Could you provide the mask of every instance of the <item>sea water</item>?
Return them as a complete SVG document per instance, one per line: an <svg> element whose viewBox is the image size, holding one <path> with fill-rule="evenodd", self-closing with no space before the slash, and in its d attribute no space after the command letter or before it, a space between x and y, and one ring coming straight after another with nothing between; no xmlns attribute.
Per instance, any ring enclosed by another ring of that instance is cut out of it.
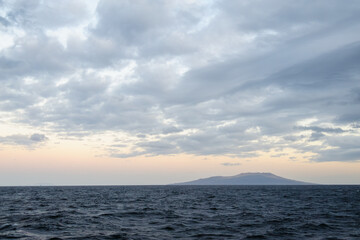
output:
<svg viewBox="0 0 360 240"><path fill-rule="evenodd" d="M157 239L297 239L360 239L360 186L329 186L316 185L312 186L89 186L67 187L0 187L0 239Z"/></svg>

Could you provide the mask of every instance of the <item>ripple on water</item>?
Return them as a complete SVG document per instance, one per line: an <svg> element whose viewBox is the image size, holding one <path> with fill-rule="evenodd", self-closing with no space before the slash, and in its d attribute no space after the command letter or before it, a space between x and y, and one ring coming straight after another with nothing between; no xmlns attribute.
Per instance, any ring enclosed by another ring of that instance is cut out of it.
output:
<svg viewBox="0 0 360 240"><path fill-rule="evenodd" d="M360 238L360 186L133 186L105 186L101 187L0 187L0 239L128 239L170 239L174 238L189 239L351 239Z"/></svg>

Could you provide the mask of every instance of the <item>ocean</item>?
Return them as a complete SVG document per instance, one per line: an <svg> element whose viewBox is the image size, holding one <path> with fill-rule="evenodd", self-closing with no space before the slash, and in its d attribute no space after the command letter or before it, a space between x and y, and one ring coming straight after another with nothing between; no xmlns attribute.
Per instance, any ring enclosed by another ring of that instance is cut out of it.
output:
<svg viewBox="0 0 360 240"><path fill-rule="evenodd" d="M41 187L0 187L0 239L137 239L141 240L152 239L305 239L360 239L360 186L332 186L315 185L311 186L97 186Z"/></svg>

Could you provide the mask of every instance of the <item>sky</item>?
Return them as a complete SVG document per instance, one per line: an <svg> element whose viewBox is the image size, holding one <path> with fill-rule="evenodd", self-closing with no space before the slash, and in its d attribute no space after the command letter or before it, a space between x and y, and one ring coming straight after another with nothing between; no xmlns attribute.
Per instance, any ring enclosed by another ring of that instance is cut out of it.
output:
<svg viewBox="0 0 360 240"><path fill-rule="evenodd" d="M0 0L0 185L42 185L165 184L218 175L228 176L246 172L269 172L292 179L325 184L360 184L360 2L356 0L289 1L285 0L258 1L184 0L123 1L111 0L56 1L44 0Z"/></svg>

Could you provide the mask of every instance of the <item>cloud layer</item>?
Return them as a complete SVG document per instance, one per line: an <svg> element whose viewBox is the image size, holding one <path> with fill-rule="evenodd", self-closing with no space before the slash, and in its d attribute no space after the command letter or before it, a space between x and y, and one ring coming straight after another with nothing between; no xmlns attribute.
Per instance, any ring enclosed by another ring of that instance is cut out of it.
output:
<svg viewBox="0 0 360 240"><path fill-rule="evenodd" d="M108 146L109 155L122 158L140 155L162 155L183 153L199 155L223 155L247 158L258 156L263 152L291 149L298 153L310 153L312 161L360 161L360 5L358 1L324 1L290 3L286 1L138 1L26 1L0 1L0 34L4 37L0 46L0 115L12 116L6 121L52 131L53 133L83 136L113 132L113 144ZM24 145L45 140L45 136L34 133L31 137L10 135L1 137L0 142Z"/></svg>

